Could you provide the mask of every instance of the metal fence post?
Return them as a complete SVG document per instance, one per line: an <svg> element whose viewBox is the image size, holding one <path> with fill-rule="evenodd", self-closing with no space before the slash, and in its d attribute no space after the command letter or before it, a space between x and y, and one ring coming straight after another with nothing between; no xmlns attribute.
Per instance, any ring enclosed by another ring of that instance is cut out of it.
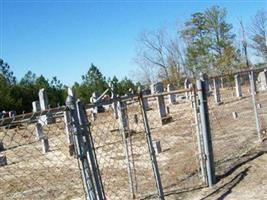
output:
<svg viewBox="0 0 267 200"><path fill-rule="evenodd" d="M102 200L106 199L105 197L104 188L102 184L101 176L100 174L94 147L93 140L91 136L91 132L89 126L89 122L86 114L86 110L83 104L79 99L76 103L78 114L79 122L81 126L82 131L85 142L85 146L87 154L88 154L89 164L91 165L93 180L94 180L95 190L97 194L97 199Z"/></svg>
<svg viewBox="0 0 267 200"><path fill-rule="evenodd" d="M262 142L261 131L261 127L260 123L259 116L256 103L256 88L255 83L254 72L252 69L249 74L250 86L252 101L254 113L255 119L255 123L258 136L259 142Z"/></svg>
<svg viewBox="0 0 267 200"><path fill-rule="evenodd" d="M214 164L213 151L211 135L210 128L209 115L207 93L207 84L208 84L207 80L204 75L201 80L197 80L197 87L198 91L199 105L201 121L201 127L203 139L203 143L205 155L206 170L208 186L211 187L215 184L216 180L215 175L215 169Z"/></svg>
<svg viewBox="0 0 267 200"><path fill-rule="evenodd" d="M165 199L164 196L163 188L162 186L161 179L157 162L155 152L153 146L151 134L147 116L145 108L143 96L141 91L139 100L142 112L142 114L144 122L144 126L147 142L150 156L152 167L157 188L158 196L160 200L164 200Z"/></svg>
<svg viewBox="0 0 267 200"><path fill-rule="evenodd" d="M201 129L200 119L199 114L199 110L197 102L197 98L196 87L193 83L190 88L192 89L191 93L192 99L192 108L194 113L195 123L195 127L197 139L198 147L198 154L200 166L201 174L203 181L204 182L208 181L207 180L206 170L204 156L205 155L203 147L203 139Z"/></svg>
<svg viewBox="0 0 267 200"><path fill-rule="evenodd" d="M132 198L135 199L135 192L134 188L135 188L134 184L136 184L136 180L134 180L135 175L134 174L134 167L130 157L134 158L133 157L133 156L134 155L130 156L130 153L132 153L132 147L130 144L130 138L131 138L128 121L127 111L127 107L126 102L122 102L120 99L117 103L118 115L119 122L120 126L119 125L120 132L122 136L123 140L125 157L127 165L128 177L129 185L129 189L132 195Z"/></svg>
<svg viewBox="0 0 267 200"><path fill-rule="evenodd" d="M71 114L72 119L71 120L72 124L72 128L74 139L75 148L76 150L79 163L79 165L81 168L81 173L83 181L84 188L86 193L86 199L89 200L97 200L95 191L93 183L92 176L89 165L88 160L85 158L87 157L85 149L84 141L82 136L82 132L80 126L78 117L77 108L75 104L76 99L75 98L70 88L68 90L68 96L66 100L66 105L69 110Z"/></svg>

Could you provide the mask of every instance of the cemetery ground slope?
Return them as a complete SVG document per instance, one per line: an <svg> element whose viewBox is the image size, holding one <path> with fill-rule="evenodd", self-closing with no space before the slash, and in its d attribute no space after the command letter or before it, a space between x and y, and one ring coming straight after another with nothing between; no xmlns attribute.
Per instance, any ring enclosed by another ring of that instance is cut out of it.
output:
<svg viewBox="0 0 267 200"><path fill-rule="evenodd" d="M267 161L267 141L265 141L263 146L259 147L251 152L246 156L240 159L237 164L228 170L222 177L218 177L219 181L212 189L206 188L193 191L187 193L183 193L172 195L166 198L169 200L183 199L184 200L223 200L263 200L267 199L267 169L266 165Z"/></svg>

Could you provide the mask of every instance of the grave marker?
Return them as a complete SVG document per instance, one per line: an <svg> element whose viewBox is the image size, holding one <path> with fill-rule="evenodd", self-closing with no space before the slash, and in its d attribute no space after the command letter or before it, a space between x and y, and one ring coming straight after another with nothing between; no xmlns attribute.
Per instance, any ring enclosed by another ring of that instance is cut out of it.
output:
<svg viewBox="0 0 267 200"><path fill-rule="evenodd" d="M263 69L265 70L263 71L258 74L258 89L261 91L266 91L267 89L267 69Z"/></svg>
<svg viewBox="0 0 267 200"><path fill-rule="evenodd" d="M213 80L213 88L214 90L213 91L214 95L213 93L215 101L215 102L217 105L221 104L221 101L220 92L218 80L215 78Z"/></svg>
<svg viewBox="0 0 267 200"><path fill-rule="evenodd" d="M43 88L39 90L39 102L41 111L45 111L49 109L48 99L47 94L44 88ZM40 116L38 121L43 125L45 125L55 123L55 119L52 115L52 113L47 113L44 115Z"/></svg>
<svg viewBox="0 0 267 200"><path fill-rule="evenodd" d="M170 104L175 104L176 102L176 94L170 94L168 95L169 101ZM175 90L174 86L172 84L168 84L167 87L167 92L170 92Z"/></svg>
<svg viewBox="0 0 267 200"><path fill-rule="evenodd" d="M184 82L184 88L185 90L189 89L189 86L190 82L188 78L186 78ZM189 99L189 92L185 92L185 98L188 99Z"/></svg>
<svg viewBox="0 0 267 200"><path fill-rule="evenodd" d="M153 141L153 147L156 155L157 155L162 152L161 145L159 140L155 140L157 141Z"/></svg>
<svg viewBox="0 0 267 200"><path fill-rule="evenodd" d="M236 97L241 98L242 97L241 82L240 76L241 75L238 74L234 75L235 82L236 96Z"/></svg>
<svg viewBox="0 0 267 200"><path fill-rule="evenodd" d="M33 101L32 104L33 110L32 110L35 114L35 112L39 112L41 110L39 101Z"/></svg>
<svg viewBox="0 0 267 200"><path fill-rule="evenodd" d="M7 165L7 159L5 154L3 154L1 155L0 153L0 166L4 166Z"/></svg>

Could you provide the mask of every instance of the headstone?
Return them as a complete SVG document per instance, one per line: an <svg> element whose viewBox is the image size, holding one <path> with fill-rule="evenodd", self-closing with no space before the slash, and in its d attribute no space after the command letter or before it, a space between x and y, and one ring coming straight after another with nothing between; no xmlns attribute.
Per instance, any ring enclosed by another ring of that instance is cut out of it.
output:
<svg viewBox="0 0 267 200"><path fill-rule="evenodd" d="M161 82L156 82L158 83L151 84L151 94L161 93L164 92L164 84Z"/></svg>
<svg viewBox="0 0 267 200"><path fill-rule="evenodd" d="M9 118L12 118L16 116L16 111L10 111L8 112Z"/></svg>
<svg viewBox="0 0 267 200"><path fill-rule="evenodd" d="M43 88L39 90L39 99L40 107L41 111L47 110L48 108L48 99L47 94L44 88Z"/></svg>
<svg viewBox="0 0 267 200"><path fill-rule="evenodd" d="M39 102L41 111L44 111L49 109L48 100L47 94L44 88L39 90ZM52 115L51 113L47 113L44 115L40 116L38 121L43 125L45 125L55 123L55 119Z"/></svg>
<svg viewBox="0 0 267 200"><path fill-rule="evenodd" d="M135 124L138 124L138 115L136 113L134 116L134 120Z"/></svg>
<svg viewBox="0 0 267 200"><path fill-rule="evenodd" d="M259 73L258 76L257 81L258 79L258 90L261 91L266 91L267 89L267 69L265 69L265 70Z"/></svg>
<svg viewBox="0 0 267 200"><path fill-rule="evenodd" d="M5 150L4 145L2 141L0 141L0 152Z"/></svg>
<svg viewBox="0 0 267 200"><path fill-rule="evenodd" d="M253 87L252 88L254 93L256 94L257 90L256 80L255 75L255 71L250 71L248 75L249 75L250 84L250 88L251 88L251 84L253 84ZM253 91L251 91L250 94L253 94L251 92Z"/></svg>
<svg viewBox="0 0 267 200"><path fill-rule="evenodd" d="M91 111L92 121L95 121L97 117L96 113L92 112Z"/></svg>
<svg viewBox="0 0 267 200"><path fill-rule="evenodd" d="M65 132L67 136L67 143L70 144L74 144L74 141L71 128L72 128L71 121L71 116L69 111L64 111L63 113L64 117L65 131Z"/></svg>
<svg viewBox="0 0 267 200"><path fill-rule="evenodd" d="M0 166L4 166L7 165L7 159L5 154L0 154Z"/></svg>
<svg viewBox="0 0 267 200"><path fill-rule="evenodd" d="M159 112L160 119L161 119L167 116L166 108L165 104L165 100L163 95L159 95L161 96L157 96L156 99ZM154 85L154 93L162 93L164 90L163 84L160 82L155 84Z"/></svg>
<svg viewBox="0 0 267 200"><path fill-rule="evenodd" d="M45 137L41 140L42 142L42 150L43 154L46 154L49 150L49 142L47 137Z"/></svg>
<svg viewBox="0 0 267 200"><path fill-rule="evenodd" d="M67 137L67 141L69 149L69 155L71 156L75 154L74 141L74 139L72 133L71 116L69 111L64 111L63 115L64 115L65 132L66 132Z"/></svg>
<svg viewBox="0 0 267 200"><path fill-rule="evenodd" d="M35 112L39 112L41 110L39 101L34 101L33 100L32 105L33 110L31 111Z"/></svg>
<svg viewBox="0 0 267 200"><path fill-rule="evenodd" d="M262 108L262 105L259 103L257 103L257 108L260 109Z"/></svg>
<svg viewBox="0 0 267 200"><path fill-rule="evenodd" d="M237 112L233 112L232 114L234 119L237 119L238 117L238 116Z"/></svg>
<svg viewBox="0 0 267 200"><path fill-rule="evenodd" d="M170 104L175 104L176 102L176 94L170 94L168 95L169 101ZM167 87L167 92L170 92L175 90L174 86L172 84L168 84Z"/></svg>
<svg viewBox="0 0 267 200"><path fill-rule="evenodd" d="M41 123L38 122L37 121L35 130L36 134L36 139L39 140L43 139L45 136L43 132L43 128Z"/></svg>
<svg viewBox="0 0 267 200"><path fill-rule="evenodd" d="M167 114L170 114L170 109L168 105L167 108Z"/></svg>
<svg viewBox="0 0 267 200"><path fill-rule="evenodd" d="M161 145L159 140L155 141L153 141L153 147L156 155L157 155L162 152Z"/></svg>
<svg viewBox="0 0 267 200"><path fill-rule="evenodd" d="M117 103L118 102L114 101L111 106L112 106L113 112L113 116L114 114L115 119L118 119L118 112ZM110 82L109 85L111 92L111 99L113 99L117 97L117 96L114 85Z"/></svg>
<svg viewBox="0 0 267 200"><path fill-rule="evenodd" d="M224 88L224 81L223 77L220 77L220 87L223 88Z"/></svg>
<svg viewBox="0 0 267 200"><path fill-rule="evenodd" d="M128 132L129 134L129 123L127 110L127 106L126 102L122 102L121 101L117 102L118 106L117 104L118 112L118 117L120 124L120 129L126 136L127 137Z"/></svg>
<svg viewBox="0 0 267 200"><path fill-rule="evenodd" d="M187 90L189 89L189 86L190 82L188 78L186 78L184 82L184 89ZM189 92L185 92L185 95L186 99L189 99Z"/></svg>
<svg viewBox="0 0 267 200"><path fill-rule="evenodd" d="M91 103L96 103L98 98L100 97L100 94L98 92L94 92L92 95L91 99ZM103 106L101 105L97 106L96 105L93 109L94 114L95 113L104 112L105 110Z"/></svg>
<svg viewBox="0 0 267 200"><path fill-rule="evenodd" d="M149 110L149 107L148 98L144 97L143 100L144 107L145 111ZM142 91L143 95L149 95L150 94L150 90L148 89Z"/></svg>
<svg viewBox="0 0 267 200"><path fill-rule="evenodd" d="M214 87L213 94L214 92L213 96L214 94L215 103L219 105L221 102L220 92L218 80L215 78L213 80L213 89Z"/></svg>
<svg viewBox="0 0 267 200"><path fill-rule="evenodd" d="M240 76L241 75L238 74L234 75L235 82L236 96L236 97L241 98L242 97L241 82Z"/></svg>

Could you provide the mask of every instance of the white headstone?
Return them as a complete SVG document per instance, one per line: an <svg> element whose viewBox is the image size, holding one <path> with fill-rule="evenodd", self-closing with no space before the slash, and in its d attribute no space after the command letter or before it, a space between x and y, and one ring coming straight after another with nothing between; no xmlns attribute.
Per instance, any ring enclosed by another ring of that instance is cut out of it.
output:
<svg viewBox="0 0 267 200"><path fill-rule="evenodd" d="M33 112L39 112L41 110L39 101L34 101L32 102Z"/></svg>
<svg viewBox="0 0 267 200"><path fill-rule="evenodd" d="M48 99L47 94L44 88L43 88L39 90L39 99L40 107L41 111L47 110L48 108Z"/></svg>
<svg viewBox="0 0 267 200"><path fill-rule="evenodd" d="M259 73L258 76L257 81L258 79L258 88L260 91L264 91L267 90L267 71L265 68L265 70Z"/></svg>

